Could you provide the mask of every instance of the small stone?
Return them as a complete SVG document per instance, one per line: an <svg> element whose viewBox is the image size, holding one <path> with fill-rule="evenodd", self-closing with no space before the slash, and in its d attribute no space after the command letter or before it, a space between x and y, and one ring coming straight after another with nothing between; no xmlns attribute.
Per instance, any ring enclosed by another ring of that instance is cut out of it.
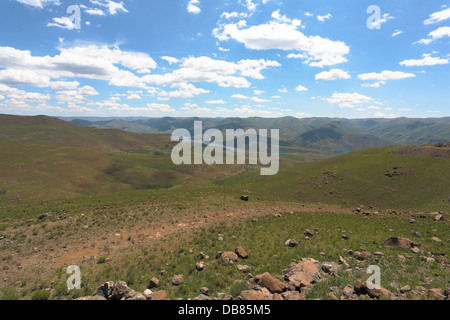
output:
<svg viewBox="0 0 450 320"><path fill-rule="evenodd" d="M205 266L204 262L200 262L196 264L196 270L201 272L202 271L204 270Z"/></svg>
<svg viewBox="0 0 450 320"><path fill-rule="evenodd" d="M441 293L443 292L439 289L430 289L429 291L428 289L428 294L436 298L441 299L446 299L446 296Z"/></svg>
<svg viewBox="0 0 450 320"><path fill-rule="evenodd" d="M294 239L290 239L286 241L285 244L286 247L292 247L290 248L298 247L299 245L299 243Z"/></svg>
<svg viewBox="0 0 450 320"><path fill-rule="evenodd" d="M410 292L412 290L410 286L405 286L400 289L400 293L404 294L405 293Z"/></svg>
<svg viewBox="0 0 450 320"><path fill-rule="evenodd" d="M147 290L144 290L143 294L147 301L148 300L152 300L154 294L153 293L150 289L145 289Z"/></svg>
<svg viewBox="0 0 450 320"><path fill-rule="evenodd" d="M172 279L172 284L177 286L182 284L184 283L184 279L183 275L175 275Z"/></svg>
<svg viewBox="0 0 450 320"><path fill-rule="evenodd" d="M437 243L442 242L442 240L436 237L432 237L431 240L435 242L439 242Z"/></svg>
<svg viewBox="0 0 450 320"><path fill-rule="evenodd" d="M243 272L249 273L251 271L251 267L250 267L246 265L238 265L237 268L238 271Z"/></svg>
<svg viewBox="0 0 450 320"><path fill-rule="evenodd" d="M308 229L304 231L303 234L304 236L308 237L312 237L314 236L314 232L312 230Z"/></svg>
<svg viewBox="0 0 450 320"><path fill-rule="evenodd" d="M245 250L241 247L239 247L235 249L235 252L238 256L239 257L243 259L248 259L248 255Z"/></svg>
<svg viewBox="0 0 450 320"><path fill-rule="evenodd" d="M345 287L343 291L344 296L349 297L353 295L354 291L354 287L350 285L349 285Z"/></svg>
<svg viewBox="0 0 450 320"><path fill-rule="evenodd" d="M152 278L151 278L148 288L150 289L159 287L160 282L159 279L158 279L154 277Z"/></svg>
<svg viewBox="0 0 450 320"><path fill-rule="evenodd" d="M200 294L207 296L209 296L210 290L209 292L209 288L205 287L201 287L203 288L200 288Z"/></svg>

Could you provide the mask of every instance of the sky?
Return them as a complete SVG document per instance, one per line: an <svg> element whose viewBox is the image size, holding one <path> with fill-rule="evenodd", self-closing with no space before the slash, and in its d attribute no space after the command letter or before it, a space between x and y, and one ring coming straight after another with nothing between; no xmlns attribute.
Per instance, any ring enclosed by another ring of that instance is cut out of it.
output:
<svg viewBox="0 0 450 320"><path fill-rule="evenodd" d="M450 117L450 45L450 2L433 0L223 0L1 0L0 5L0 114L82 117L100 116L109 117L139 116L146 117L284 117L338 117L347 118Z"/></svg>

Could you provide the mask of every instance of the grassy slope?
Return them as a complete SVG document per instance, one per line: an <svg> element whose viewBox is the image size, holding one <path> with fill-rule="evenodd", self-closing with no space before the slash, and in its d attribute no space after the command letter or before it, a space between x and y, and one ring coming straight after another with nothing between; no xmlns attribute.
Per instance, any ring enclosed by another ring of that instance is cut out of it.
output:
<svg viewBox="0 0 450 320"><path fill-rule="evenodd" d="M412 210L449 210L450 170L450 149L439 150L448 156L444 158L417 155L409 156L395 153L403 147L386 147L365 149L340 156L307 164L282 169L278 175L271 177L263 177L248 174L245 178L232 178L222 181L221 185L239 185L249 190L278 196L282 198L303 202L335 204L346 206L369 205L379 208L386 208ZM397 171L400 175L389 178L384 174ZM393 167L401 167L395 171Z"/></svg>

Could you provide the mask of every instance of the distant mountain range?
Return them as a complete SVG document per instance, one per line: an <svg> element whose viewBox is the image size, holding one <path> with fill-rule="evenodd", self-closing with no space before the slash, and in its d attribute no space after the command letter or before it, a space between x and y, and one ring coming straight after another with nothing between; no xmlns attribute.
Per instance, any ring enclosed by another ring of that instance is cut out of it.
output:
<svg viewBox="0 0 450 320"><path fill-rule="evenodd" d="M159 134L170 135L175 129L184 128L193 133L194 121L203 121L204 130L212 128L224 131L228 129L280 129L280 144L284 149L301 150L315 150L327 154L338 154L369 147L379 147L393 145L422 145L450 141L450 117L440 118L432 118L360 119L324 118L308 118L300 119L292 117L273 118L183 118L166 117L162 118L60 118L75 124L90 127L116 129L143 134Z"/></svg>

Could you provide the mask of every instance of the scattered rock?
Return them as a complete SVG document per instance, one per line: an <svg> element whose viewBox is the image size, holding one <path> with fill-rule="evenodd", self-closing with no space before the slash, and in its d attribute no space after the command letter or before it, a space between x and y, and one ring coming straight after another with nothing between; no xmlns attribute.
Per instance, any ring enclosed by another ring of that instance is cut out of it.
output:
<svg viewBox="0 0 450 320"><path fill-rule="evenodd" d="M240 197L240 200L245 201L249 201L249 196L245 195L244 195Z"/></svg>
<svg viewBox="0 0 450 320"><path fill-rule="evenodd" d="M7 190L3 188L0 188L0 195L3 195L7 193Z"/></svg>
<svg viewBox="0 0 450 320"><path fill-rule="evenodd" d="M204 262L200 262L196 264L196 270L201 272L202 271L204 270L205 266Z"/></svg>
<svg viewBox="0 0 450 320"><path fill-rule="evenodd" d="M313 237L314 235L314 231L313 231L309 229L308 229L304 231L303 234L304 236L309 237Z"/></svg>
<svg viewBox="0 0 450 320"><path fill-rule="evenodd" d="M434 221L438 222L438 221L442 220L443 216L442 214L439 214L434 217Z"/></svg>
<svg viewBox="0 0 450 320"><path fill-rule="evenodd" d="M358 251L354 253L355 258L361 261L367 260L371 255L371 253L367 251L364 251L360 252Z"/></svg>
<svg viewBox="0 0 450 320"><path fill-rule="evenodd" d="M342 235L341 238L343 240L349 240L349 237L346 235Z"/></svg>
<svg viewBox="0 0 450 320"><path fill-rule="evenodd" d="M182 284L184 283L184 279L183 275L175 275L172 279L172 284L177 286Z"/></svg>
<svg viewBox="0 0 450 320"><path fill-rule="evenodd" d="M285 244L286 247L292 247L290 248L298 247L299 245L299 243L294 239L290 239L286 241Z"/></svg>
<svg viewBox="0 0 450 320"><path fill-rule="evenodd" d="M201 287L203 288L200 288L200 294L207 296L209 296L209 288L205 287Z"/></svg>
<svg viewBox="0 0 450 320"><path fill-rule="evenodd" d="M442 240L436 237L432 237L431 240L435 242L439 242L437 243L442 242Z"/></svg>
<svg viewBox="0 0 450 320"><path fill-rule="evenodd" d="M355 291L353 286L349 285L345 287L343 291L344 296L349 297L351 297Z"/></svg>
<svg viewBox="0 0 450 320"><path fill-rule="evenodd" d="M272 300L263 293L263 292L255 290L245 290L247 291L243 291L240 293L240 297L245 301L257 301Z"/></svg>
<svg viewBox="0 0 450 320"><path fill-rule="evenodd" d="M102 285L98 287L96 293L95 292L94 296L104 297L106 299L110 299L110 296L111 298L113 292L114 282L107 282Z"/></svg>
<svg viewBox="0 0 450 320"><path fill-rule="evenodd" d="M397 247L405 249L410 249L414 247L416 247L420 245L419 243L416 243L406 238L392 237L385 241L384 245L389 248L392 247Z"/></svg>
<svg viewBox="0 0 450 320"><path fill-rule="evenodd" d="M258 222L258 219L254 218L251 220L251 222L256 223Z"/></svg>
<svg viewBox="0 0 450 320"><path fill-rule="evenodd" d="M303 300L305 299L301 296L300 292L296 291L289 291L281 294L281 295L284 300L293 301Z"/></svg>
<svg viewBox="0 0 450 320"><path fill-rule="evenodd" d="M209 259L209 256L206 255L202 252L200 252L197 256L197 258L201 260L208 259Z"/></svg>
<svg viewBox="0 0 450 320"><path fill-rule="evenodd" d="M45 218L52 218L53 216L53 214L49 212L45 213L39 216L38 219L41 220Z"/></svg>
<svg viewBox="0 0 450 320"><path fill-rule="evenodd" d="M286 289L286 288L285 284L268 273L264 273L266 274L261 275L259 280L258 283L259 286L266 288L273 294L274 293L279 293L279 294L283 293Z"/></svg>
<svg viewBox="0 0 450 320"><path fill-rule="evenodd" d="M235 249L235 254L236 252L237 256L243 259L248 259L248 255L245 250L241 247L239 247Z"/></svg>
<svg viewBox="0 0 450 320"><path fill-rule="evenodd" d="M238 265L237 268L238 271L243 272L249 273L251 271L251 267L250 267L246 265Z"/></svg>
<svg viewBox="0 0 450 320"><path fill-rule="evenodd" d="M428 292L429 295L439 299L446 299L446 296L441 293L443 292L439 289L432 289L428 290Z"/></svg>
<svg viewBox="0 0 450 320"><path fill-rule="evenodd" d="M152 300L152 299L154 295L154 294L151 290L147 289L145 291L144 289L143 295L146 299L147 300Z"/></svg>
<svg viewBox="0 0 450 320"><path fill-rule="evenodd" d="M152 300L157 301L162 301L169 300L168 294L167 291L163 290L159 291L158 291L153 294Z"/></svg>
<svg viewBox="0 0 450 320"><path fill-rule="evenodd" d="M420 253L421 252L419 248L418 247L414 247L410 249L411 251L412 252L416 254Z"/></svg>
<svg viewBox="0 0 450 320"><path fill-rule="evenodd" d="M221 258L223 262L229 264L233 264L238 261L238 255L233 252L225 252L221 254Z"/></svg>
<svg viewBox="0 0 450 320"><path fill-rule="evenodd" d="M338 267L336 264L337 263L328 262L326 262L322 264L322 270L326 273L332 276L336 276L337 275L337 271Z"/></svg>
<svg viewBox="0 0 450 320"><path fill-rule="evenodd" d="M416 220L415 220L411 218L411 219L408 220L410 224L412 224L416 223Z"/></svg>
<svg viewBox="0 0 450 320"><path fill-rule="evenodd" d="M151 289L159 287L160 282L159 279L158 279L154 277L150 280L150 282L148 288Z"/></svg>
<svg viewBox="0 0 450 320"><path fill-rule="evenodd" d="M422 234L419 232L415 232L412 234L416 237L422 237Z"/></svg>
<svg viewBox="0 0 450 320"><path fill-rule="evenodd" d="M119 281L113 285L112 292L110 298L112 300L117 300L128 299L134 297L136 293L130 288L127 286L126 282L122 281Z"/></svg>
<svg viewBox="0 0 450 320"><path fill-rule="evenodd" d="M410 286L406 285L408 286L405 286L400 289L400 293L405 294L403 293L411 292L411 290L412 290Z"/></svg>
<svg viewBox="0 0 450 320"><path fill-rule="evenodd" d="M344 258L341 256L339 256L338 261L341 264L346 268L349 268L349 265L345 258Z"/></svg>

